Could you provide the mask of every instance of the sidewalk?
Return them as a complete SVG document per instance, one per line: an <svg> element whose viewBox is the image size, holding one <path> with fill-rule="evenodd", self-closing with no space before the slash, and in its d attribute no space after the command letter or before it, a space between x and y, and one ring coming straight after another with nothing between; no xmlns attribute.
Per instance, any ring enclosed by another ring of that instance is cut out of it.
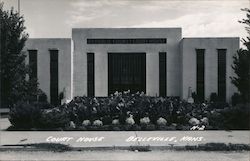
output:
<svg viewBox="0 0 250 161"><path fill-rule="evenodd" d="M153 147L176 146L196 145L200 144L211 143L222 143L229 144L227 143L240 144L250 144L250 131L135 131L130 131L69 131L0 131L0 141L1 149L3 145L11 145L39 143L49 143L49 142L66 144L74 148L103 147L109 148L116 147L125 147L139 145L143 145ZM6 120L1 119L1 123L5 122ZM6 127L6 126L1 126L1 128Z"/></svg>

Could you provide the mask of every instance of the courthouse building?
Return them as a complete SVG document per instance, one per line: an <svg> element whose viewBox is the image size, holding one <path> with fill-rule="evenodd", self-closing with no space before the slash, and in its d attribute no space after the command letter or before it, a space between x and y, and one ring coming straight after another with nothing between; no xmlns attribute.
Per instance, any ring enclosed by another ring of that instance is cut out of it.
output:
<svg viewBox="0 0 250 161"><path fill-rule="evenodd" d="M233 61L232 57L239 48L239 38L235 37L183 38L181 28L72 28L72 38L32 38L27 41L24 50L27 51L27 63L29 63L32 69L31 77L36 77L39 83L39 87L47 94L48 100L53 104L58 104L59 93L64 93L65 99L69 100L76 96L89 96L104 97L116 91L122 91L130 89L131 92L142 91L151 96L178 96L183 99L187 99L190 89L198 95L200 99L204 99L209 100L211 93L216 93L222 101L224 100L229 102L233 93L238 91L231 82L230 77L235 75L231 67Z"/></svg>

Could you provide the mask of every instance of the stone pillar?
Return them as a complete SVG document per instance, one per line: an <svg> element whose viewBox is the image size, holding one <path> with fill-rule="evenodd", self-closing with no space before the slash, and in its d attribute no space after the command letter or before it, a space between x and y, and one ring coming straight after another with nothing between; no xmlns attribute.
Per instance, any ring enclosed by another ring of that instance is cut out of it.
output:
<svg viewBox="0 0 250 161"><path fill-rule="evenodd" d="M146 53L146 95L154 96L158 96L159 94L159 57L158 53Z"/></svg>
<svg viewBox="0 0 250 161"><path fill-rule="evenodd" d="M94 55L95 63L95 96L100 97L108 96L108 55L107 53L95 52L95 57Z"/></svg>

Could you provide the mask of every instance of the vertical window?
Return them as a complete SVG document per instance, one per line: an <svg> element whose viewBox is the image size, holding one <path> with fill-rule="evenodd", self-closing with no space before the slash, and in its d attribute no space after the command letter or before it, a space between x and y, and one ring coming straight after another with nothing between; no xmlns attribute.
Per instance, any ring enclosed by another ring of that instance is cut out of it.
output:
<svg viewBox="0 0 250 161"><path fill-rule="evenodd" d="M219 49L217 50L218 54L218 97L219 101L221 101L225 102L226 100L226 49Z"/></svg>
<svg viewBox="0 0 250 161"><path fill-rule="evenodd" d="M165 97L166 95L166 52L160 52L159 55L159 96L161 96Z"/></svg>
<svg viewBox="0 0 250 161"><path fill-rule="evenodd" d="M196 75L196 87L197 97L199 101L204 101L204 93L205 89L204 80L205 70L204 57L205 53L205 49L196 49L196 61L197 65L196 72L197 70Z"/></svg>
<svg viewBox="0 0 250 161"><path fill-rule="evenodd" d="M95 89L94 86L94 79L95 81L94 74L94 53L87 53L87 94L89 97L93 97L95 95L94 90Z"/></svg>
<svg viewBox="0 0 250 161"><path fill-rule="evenodd" d="M50 96L51 104L56 105L60 104L59 103L58 92L58 50L50 50Z"/></svg>
<svg viewBox="0 0 250 161"><path fill-rule="evenodd" d="M30 76L30 79L37 79L37 50L28 50L29 56L29 66L31 70L31 72L29 76Z"/></svg>

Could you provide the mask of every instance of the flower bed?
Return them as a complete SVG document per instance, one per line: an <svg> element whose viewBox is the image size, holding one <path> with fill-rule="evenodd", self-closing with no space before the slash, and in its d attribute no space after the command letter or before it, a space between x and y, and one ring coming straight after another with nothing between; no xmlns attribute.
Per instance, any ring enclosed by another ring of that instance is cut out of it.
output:
<svg viewBox="0 0 250 161"><path fill-rule="evenodd" d="M13 126L9 130L25 129L46 130L126 130L195 130L218 129L249 129L249 108L239 107L231 107L227 104L215 103L207 104L203 103L199 104L191 104L173 97L166 98L158 97L150 97L140 93L132 94L128 91L121 93L117 92L109 97L98 98L82 97L75 97L70 103L49 109L44 109L40 107L26 104L19 104L11 110L10 117L10 121Z"/></svg>

